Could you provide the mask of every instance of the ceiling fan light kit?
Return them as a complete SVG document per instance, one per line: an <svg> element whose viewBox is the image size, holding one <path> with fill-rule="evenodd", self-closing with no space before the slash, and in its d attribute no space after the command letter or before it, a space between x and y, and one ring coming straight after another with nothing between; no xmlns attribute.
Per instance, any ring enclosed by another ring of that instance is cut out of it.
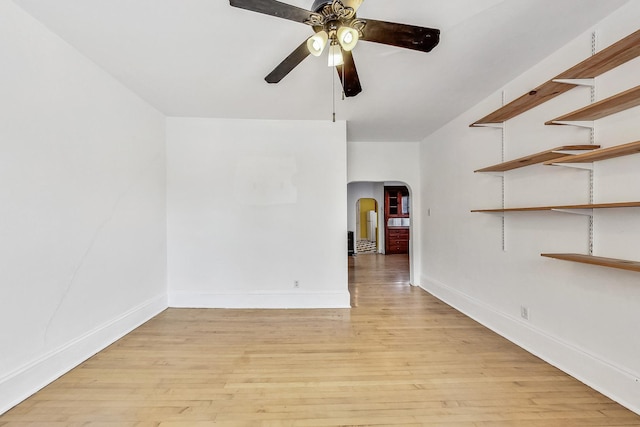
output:
<svg viewBox="0 0 640 427"><path fill-rule="evenodd" d="M325 31L321 31L310 37L307 41L307 47L309 51L312 55L317 57L321 55L328 42L328 35Z"/></svg>
<svg viewBox="0 0 640 427"><path fill-rule="evenodd" d="M440 31L436 29L369 19L360 19L355 15L364 0L314 0L311 11L274 0L229 0L231 6L298 22L311 26L315 34L308 38L275 68L265 79L269 83L278 83L309 55L320 56L329 44L328 66L336 68L342 84L344 93L347 97L354 97L362 91L354 60L351 52L360 40L384 44L428 53L439 43Z"/></svg>
<svg viewBox="0 0 640 427"><path fill-rule="evenodd" d="M340 45L336 41L332 41L329 49L328 62L328 67L334 67L339 66L344 64L344 59Z"/></svg>
<svg viewBox="0 0 640 427"><path fill-rule="evenodd" d="M358 31L353 28L346 26L340 26L337 31L337 35L338 41L343 49L346 51L351 51L356 45L359 39L359 35Z"/></svg>

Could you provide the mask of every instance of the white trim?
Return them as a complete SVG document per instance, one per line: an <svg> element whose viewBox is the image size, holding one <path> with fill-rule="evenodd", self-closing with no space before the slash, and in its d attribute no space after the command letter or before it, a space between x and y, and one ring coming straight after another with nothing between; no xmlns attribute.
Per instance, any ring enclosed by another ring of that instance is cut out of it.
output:
<svg viewBox="0 0 640 427"><path fill-rule="evenodd" d="M238 309L306 309L329 308L350 308L350 296L348 292L304 292L282 293L275 292L247 293L222 293L169 291L169 307L176 308L215 308Z"/></svg>
<svg viewBox="0 0 640 427"><path fill-rule="evenodd" d="M422 277L423 289L473 319L531 353L633 411L640 414L640 404L638 397L640 386L640 374L631 372L601 357L536 327L521 319L497 310L485 303L431 278Z"/></svg>
<svg viewBox="0 0 640 427"><path fill-rule="evenodd" d="M167 298L165 293L151 299L63 345L20 367L0 378L0 415L13 407L94 355L158 314L167 308Z"/></svg>

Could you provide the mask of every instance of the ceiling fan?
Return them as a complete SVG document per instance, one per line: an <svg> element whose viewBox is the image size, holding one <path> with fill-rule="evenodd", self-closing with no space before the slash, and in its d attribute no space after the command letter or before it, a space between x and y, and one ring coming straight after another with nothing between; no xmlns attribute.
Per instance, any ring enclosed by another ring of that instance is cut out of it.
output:
<svg viewBox="0 0 640 427"><path fill-rule="evenodd" d="M360 19L355 15L363 0L315 0L311 11L274 0L230 0L230 5L236 7L302 23L311 26L315 34L306 40L276 67L265 79L269 83L278 83L309 55L320 56L328 45L328 66L335 66L342 83L344 94L348 97L356 96L362 89L351 51L359 40L375 42L429 53L439 42L440 31L435 29L369 19Z"/></svg>

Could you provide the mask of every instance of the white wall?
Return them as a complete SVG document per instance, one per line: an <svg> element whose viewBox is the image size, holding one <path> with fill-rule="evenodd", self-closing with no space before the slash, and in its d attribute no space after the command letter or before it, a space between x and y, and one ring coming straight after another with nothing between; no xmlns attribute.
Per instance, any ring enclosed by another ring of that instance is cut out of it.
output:
<svg viewBox="0 0 640 427"><path fill-rule="evenodd" d="M409 189L411 197L410 264L410 283L417 287L421 276L420 255L421 248L417 240L421 234L421 225L422 217L417 214L421 211L420 168L420 143L416 142L349 142L347 146L348 172L348 183L369 182L396 182L406 184ZM380 206L384 206L384 202Z"/></svg>
<svg viewBox="0 0 640 427"><path fill-rule="evenodd" d="M547 259L539 255L545 252L565 252L588 253L588 217L550 212L508 214L505 219L506 252L502 250L502 221L500 216L468 212L477 208L499 208L502 202L500 177L472 173L476 169L501 162L501 130L469 128L469 124L500 106L501 92L493 95L425 140L421 146L423 221L422 284L425 289L555 365L640 413L640 309L639 273ZM589 130L560 126L544 126L544 122L590 103L590 89L577 88L507 122L505 137L507 160L562 145L589 143ZM587 171L537 165L508 172L505 176L505 194L507 207L581 203L589 202L589 180ZM637 209L619 210L595 212L595 255L640 260L640 226ZM595 202L640 201L640 155L595 163ZM591 35L589 31L504 88L507 102L591 55ZM640 140L639 108L596 121L596 143L606 147ZM640 2L632 2L597 25L598 45L602 48L637 30L640 19ZM636 60L596 79L597 98L601 99L640 84L640 60ZM530 321L521 320L520 311L522 304L530 309Z"/></svg>
<svg viewBox="0 0 640 427"><path fill-rule="evenodd" d="M2 0L0 6L0 185L0 384L0 414L166 307L166 252L164 178L164 118L97 67L10 2Z"/></svg>
<svg viewBox="0 0 640 427"><path fill-rule="evenodd" d="M168 268L170 305L181 307L263 307L274 308L349 307L347 272L346 124L341 122L222 120L169 118L167 128L168 166ZM297 279L299 287L293 288Z"/></svg>

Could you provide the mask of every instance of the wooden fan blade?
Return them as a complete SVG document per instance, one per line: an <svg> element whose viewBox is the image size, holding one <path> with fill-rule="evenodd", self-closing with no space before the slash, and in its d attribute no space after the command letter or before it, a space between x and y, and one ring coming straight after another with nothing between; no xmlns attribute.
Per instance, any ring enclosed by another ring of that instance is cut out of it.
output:
<svg viewBox="0 0 640 427"><path fill-rule="evenodd" d="M440 30L403 24L361 18L366 22L361 39L362 40L390 45L425 52L430 52L439 42L440 34Z"/></svg>
<svg viewBox="0 0 640 427"><path fill-rule="evenodd" d="M230 0L230 5L236 7L277 17L303 23L313 14L312 12L307 10L274 0Z"/></svg>
<svg viewBox="0 0 640 427"><path fill-rule="evenodd" d="M308 56L311 55L307 47L307 42L306 40L286 58L268 75L264 79L269 83L278 83Z"/></svg>
<svg viewBox="0 0 640 427"><path fill-rule="evenodd" d="M346 97L353 97L359 94L362 90L359 78L351 51L343 51L343 55L344 65L335 67L342 83L343 89ZM344 78L343 75L343 69L344 71Z"/></svg>

